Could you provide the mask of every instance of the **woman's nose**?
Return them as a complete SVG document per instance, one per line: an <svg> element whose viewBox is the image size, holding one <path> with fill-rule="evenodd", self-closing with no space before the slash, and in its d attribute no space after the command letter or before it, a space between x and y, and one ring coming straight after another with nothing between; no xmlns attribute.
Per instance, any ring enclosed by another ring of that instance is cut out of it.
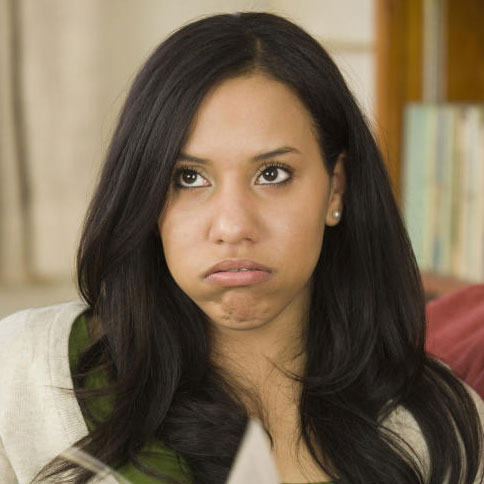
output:
<svg viewBox="0 0 484 484"><path fill-rule="evenodd" d="M258 236L258 224L257 205L254 194L251 192L250 188L241 186L235 183L227 184L213 195L211 207L209 239L213 242L218 244L223 243L234 245L246 241L256 242Z"/></svg>

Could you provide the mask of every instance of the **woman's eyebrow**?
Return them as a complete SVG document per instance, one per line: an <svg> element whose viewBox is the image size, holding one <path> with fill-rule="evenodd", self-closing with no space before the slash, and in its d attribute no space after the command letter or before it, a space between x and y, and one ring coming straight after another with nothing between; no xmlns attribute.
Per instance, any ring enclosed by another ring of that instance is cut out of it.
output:
<svg viewBox="0 0 484 484"><path fill-rule="evenodd" d="M260 161L268 159L277 156L293 152L301 154L299 150L293 147L285 146L271 151L259 154L251 158L251 161ZM177 161L187 161L194 162L202 164L210 164L212 160L196 157L186 153L180 152L179 156L177 157Z"/></svg>

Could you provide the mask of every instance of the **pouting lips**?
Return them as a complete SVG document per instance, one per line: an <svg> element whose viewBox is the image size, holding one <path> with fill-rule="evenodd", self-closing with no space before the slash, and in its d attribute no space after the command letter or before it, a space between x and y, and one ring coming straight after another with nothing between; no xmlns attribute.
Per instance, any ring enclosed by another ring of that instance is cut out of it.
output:
<svg viewBox="0 0 484 484"><path fill-rule="evenodd" d="M252 272L256 273L265 272L270 273L272 272L271 268L264 265L258 262L248 259L226 259L215 264L206 271L203 275L205 278L212 274L219 272L225 273L230 272Z"/></svg>
<svg viewBox="0 0 484 484"><path fill-rule="evenodd" d="M251 269L244 268L240 269L230 269L223 271L217 271L214 273L223 272L237 272L246 271L250 271L259 270L257 269Z"/></svg>

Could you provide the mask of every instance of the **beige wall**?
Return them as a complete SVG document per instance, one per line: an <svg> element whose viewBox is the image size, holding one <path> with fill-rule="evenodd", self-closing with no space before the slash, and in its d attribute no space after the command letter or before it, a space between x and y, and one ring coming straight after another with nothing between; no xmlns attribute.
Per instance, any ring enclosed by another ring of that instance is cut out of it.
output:
<svg viewBox="0 0 484 484"><path fill-rule="evenodd" d="M275 12L285 14L305 28L308 32L318 39L333 57L368 118L370 122L374 122L375 96L375 0L305 0L300 2L292 0L274 0L270 2Z"/></svg>
<svg viewBox="0 0 484 484"><path fill-rule="evenodd" d="M14 2L0 0L0 217L0 316L19 308L47 304L75 296L73 281L74 256L81 224L116 117L135 73L154 47L177 27L202 15L241 10L266 10L287 15L317 37L335 58L369 118L373 120L374 102L374 0L308 0L301 2L291 0L239 1L215 0L174 2L157 0L68 0L16 0L14 11L8 9ZM12 31L16 34L13 46L9 41Z"/></svg>

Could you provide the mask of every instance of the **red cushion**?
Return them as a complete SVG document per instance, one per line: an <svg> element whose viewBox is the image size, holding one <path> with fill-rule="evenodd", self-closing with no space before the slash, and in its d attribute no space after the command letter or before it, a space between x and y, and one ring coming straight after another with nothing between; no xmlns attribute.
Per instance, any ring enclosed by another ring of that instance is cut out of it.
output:
<svg viewBox="0 0 484 484"><path fill-rule="evenodd" d="M484 284L476 284L461 289L431 301L427 305L427 328L426 351L448 364L456 374L473 388L484 398Z"/></svg>

